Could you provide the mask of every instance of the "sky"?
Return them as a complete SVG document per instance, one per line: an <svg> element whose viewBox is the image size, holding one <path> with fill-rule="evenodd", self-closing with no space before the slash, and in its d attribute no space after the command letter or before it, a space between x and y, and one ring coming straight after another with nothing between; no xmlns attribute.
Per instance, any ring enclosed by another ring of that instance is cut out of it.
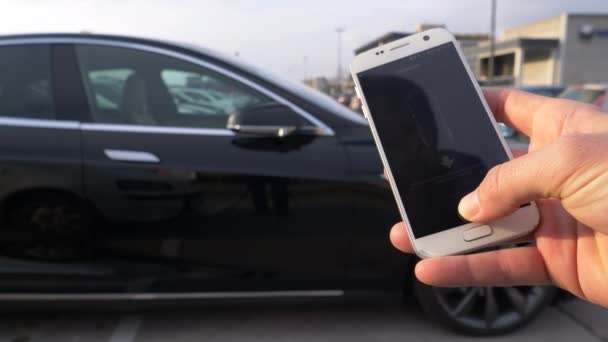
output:
<svg viewBox="0 0 608 342"><path fill-rule="evenodd" d="M440 23L456 33L487 33L490 29L490 0L309 0L303 1L283 0L108 0L0 0L0 34L51 32L88 32L117 34L186 42L213 49L227 54L236 55L247 62L294 79L322 76L334 77L337 73L338 55L336 27L344 28L341 41L341 64L345 73L354 55L354 49L389 31L413 31L417 23ZM608 0L497 0L497 30L501 30L532 21L558 15L563 12L584 13L608 13Z"/></svg>

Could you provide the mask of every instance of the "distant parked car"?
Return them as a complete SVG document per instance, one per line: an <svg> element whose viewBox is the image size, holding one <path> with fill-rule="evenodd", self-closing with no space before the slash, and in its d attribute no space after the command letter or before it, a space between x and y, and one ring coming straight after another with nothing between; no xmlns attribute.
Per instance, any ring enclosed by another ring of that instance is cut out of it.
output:
<svg viewBox="0 0 608 342"><path fill-rule="evenodd" d="M521 90L536 94L551 97L556 97L562 93L566 88L567 87L561 86L522 86L517 89Z"/></svg>
<svg viewBox="0 0 608 342"><path fill-rule="evenodd" d="M509 287L435 288L419 283L412 272L416 257L398 252L389 242L388 231L400 219L366 121L334 100L298 83L286 81L204 49L157 41L112 36L63 34L0 37L0 303L63 302L81 303L123 300L134 302L300 299L340 299L372 294L401 299L416 298L429 316L445 325L473 335L508 333L532 320L555 294L554 287L528 286Z"/></svg>
<svg viewBox="0 0 608 342"><path fill-rule="evenodd" d="M204 91L200 91L194 90L188 87L174 86L168 86L169 91L173 97L176 105L180 111L188 112L196 115L198 111L203 112L207 115L218 115L225 116L235 111L238 107L232 104L229 100L220 98L219 100L214 96Z"/></svg>
<svg viewBox="0 0 608 342"><path fill-rule="evenodd" d="M351 100L349 105L349 109L361 115L363 114L362 105L361 99L357 96L356 95L351 97Z"/></svg>
<svg viewBox="0 0 608 342"><path fill-rule="evenodd" d="M336 101L340 104L347 107L349 106L352 96L351 94L339 94L341 95L337 96Z"/></svg>
<svg viewBox="0 0 608 342"><path fill-rule="evenodd" d="M608 92L608 83L603 84L601 83L599 84L582 84L569 86L559 97L561 98L574 100L592 104L596 105L605 110L608 110L608 100L607 96Z"/></svg>

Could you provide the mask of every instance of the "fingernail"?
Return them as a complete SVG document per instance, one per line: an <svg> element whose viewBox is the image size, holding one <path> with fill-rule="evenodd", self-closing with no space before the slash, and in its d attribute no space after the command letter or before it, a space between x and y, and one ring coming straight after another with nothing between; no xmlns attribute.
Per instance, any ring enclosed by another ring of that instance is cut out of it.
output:
<svg viewBox="0 0 608 342"><path fill-rule="evenodd" d="M461 199L458 208L459 213L466 219L470 221L476 216L480 209L478 197L476 191L470 193Z"/></svg>

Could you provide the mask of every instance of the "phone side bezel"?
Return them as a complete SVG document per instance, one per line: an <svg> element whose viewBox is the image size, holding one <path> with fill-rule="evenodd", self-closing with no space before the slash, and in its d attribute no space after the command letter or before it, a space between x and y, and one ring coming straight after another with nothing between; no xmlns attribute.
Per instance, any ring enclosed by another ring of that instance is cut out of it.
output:
<svg viewBox="0 0 608 342"><path fill-rule="evenodd" d="M465 243L461 236L463 230L482 225L482 223L471 223L451 228L419 239L415 239L401 198L376 129L364 95L357 76L360 72L404 58L446 43L453 43L464 66L470 81L473 85L489 118L494 126L495 132L509 158L514 158L500 130L480 87L477 82L473 73L469 67L457 41L448 30L437 28L406 37L367 51L355 57L351 65L351 71L362 106L363 111L369 122L371 130L387 174L389 183L396 200L401 216L407 226L406 230L416 254L422 258L464 253L481 248L517 238L525 235L534 230L539 220L539 214L535 204L520 209L511 215L501 220L490 223L494 230L494 234L487 238ZM522 229L513 229L515 225L519 227L526 226ZM427 36L431 39L425 40L423 36ZM453 239L458 236L458 240Z"/></svg>

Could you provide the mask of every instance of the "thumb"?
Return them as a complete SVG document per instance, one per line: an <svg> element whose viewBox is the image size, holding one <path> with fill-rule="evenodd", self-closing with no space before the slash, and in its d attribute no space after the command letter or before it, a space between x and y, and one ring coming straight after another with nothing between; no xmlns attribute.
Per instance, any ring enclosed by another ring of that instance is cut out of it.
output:
<svg viewBox="0 0 608 342"><path fill-rule="evenodd" d="M504 217L518 209L521 205L541 198L558 197L564 181L568 180L569 170L573 167L562 161L566 158L555 143L543 148L494 167L488 173L478 188L463 198L460 203L458 209L460 214L469 221L477 221L482 222Z"/></svg>

